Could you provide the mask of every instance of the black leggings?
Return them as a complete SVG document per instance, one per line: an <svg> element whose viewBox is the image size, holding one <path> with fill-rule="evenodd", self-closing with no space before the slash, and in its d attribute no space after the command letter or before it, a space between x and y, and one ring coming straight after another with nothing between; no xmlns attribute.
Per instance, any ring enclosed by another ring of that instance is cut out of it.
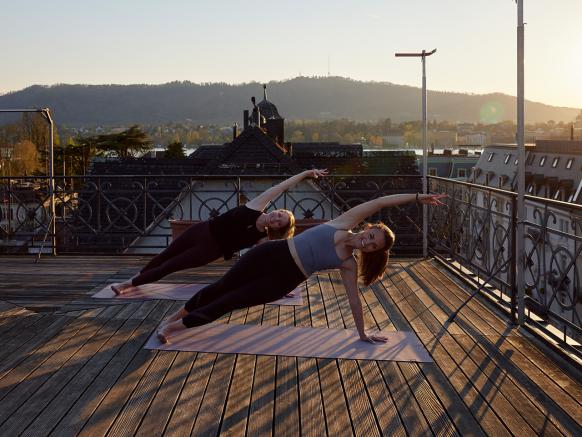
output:
<svg viewBox="0 0 582 437"><path fill-rule="evenodd" d="M184 307L189 313L182 320L184 325L189 328L206 324L233 310L263 304L277 300L291 291L304 281L305 277L292 258L286 239L266 242L248 251L220 280L203 288L186 303Z"/></svg>
<svg viewBox="0 0 582 437"><path fill-rule="evenodd" d="M221 251L219 245L210 233L208 220L193 224L189 227L163 251L152 259L141 271L139 275L132 279L132 285L137 286L157 281L171 273L182 270L202 266L218 259L221 255Z"/></svg>

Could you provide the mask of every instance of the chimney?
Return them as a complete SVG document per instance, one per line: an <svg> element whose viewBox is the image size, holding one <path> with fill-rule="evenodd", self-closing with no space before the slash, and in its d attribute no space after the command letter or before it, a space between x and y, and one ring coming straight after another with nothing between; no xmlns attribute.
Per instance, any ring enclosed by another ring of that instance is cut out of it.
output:
<svg viewBox="0 0 582 437"><path fill-rule="evenodd" d="M573 141L574 139L574 124L571 124L570 136L570 140Z"/></svg>
<svg viewBox="0 0 582 437"><path fill-rule="evenodd" d="M238 124L235 122L233 126L233 140L235 140L238 135Z"/></svg>
<svg viewBox="0 0 582 437"><path fill-rule="evenodd" d="M243 113L243 130L248 128L249 124L249 112L248 110L244 110Z"/></svg>

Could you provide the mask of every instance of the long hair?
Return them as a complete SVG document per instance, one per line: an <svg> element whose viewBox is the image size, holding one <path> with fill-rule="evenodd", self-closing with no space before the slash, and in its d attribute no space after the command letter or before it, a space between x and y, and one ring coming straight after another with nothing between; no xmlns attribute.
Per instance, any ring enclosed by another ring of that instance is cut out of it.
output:
<svg viewBox="0 0 582 437"><path fill-rule="evenodd" d="M378 280L383 274L388 262L390 250L395 242L395 236L391 229L381 222L370 224L365 226L364 230L375 228L382 230L385 238L385 245L383 248L373 252L360 252L359 261L359 276L367 286Z"/></svg>
<svg viewBox="0 0 582 437"><path fill-rule="evenodd" d="M294 215L291 211L284 209L279 209L279 211L286 213L288 216L288 225L279 229L272 229L267 226L267 235L269 240L274 240L291 238L294 234L295 230L295 219Z"/></svg>

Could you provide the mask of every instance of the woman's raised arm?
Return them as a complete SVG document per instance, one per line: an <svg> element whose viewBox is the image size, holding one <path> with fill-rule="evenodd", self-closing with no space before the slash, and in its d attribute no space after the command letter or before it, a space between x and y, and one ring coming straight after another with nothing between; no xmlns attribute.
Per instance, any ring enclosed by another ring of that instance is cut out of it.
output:
<svg viewBox="0 0 582 437"><path fill-rule="evenodd" d="M246 206L257 211L261 211L265 209L271 201L272 201L285 191L291 188L306 178L312 177L316 179L319 177L323 177L327 175L327 169L314 169L312 170L307 170L291 177L265 191L255 198L246 203Z"/></svg>
<svg viewBox="0 0 582 437"><path fill-rule="evenodd" d="M328 223L339 229L343 229L348 230L354 227L370 216L382 209L396 206L417 201L422 204L433 205L443 205L440 199L447 196L446 194L397 194L393 195L384 196L365 202L350 209Z"/></svg>

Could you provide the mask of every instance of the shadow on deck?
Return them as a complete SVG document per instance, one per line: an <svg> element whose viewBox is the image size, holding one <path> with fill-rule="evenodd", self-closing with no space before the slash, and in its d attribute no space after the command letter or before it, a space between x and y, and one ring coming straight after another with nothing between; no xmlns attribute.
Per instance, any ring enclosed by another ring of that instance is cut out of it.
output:
<svg viewBox="0 0 582 437"><path fill-rule="evenodd" d="M37 265L29 258L0 258L0 435L200 435L409 435L582 435L582 384L564 370L558 357L542 349L478 298L472 301L450 326L445 323L448 316L469 294L431 260L393 260L382 282L361 290L367 326L391 330L414 330L432 356L434 363L382 362L144 350L142 346L164 315L182 305L173 301L134 302L90 299L90 295L107 283L130 277L144 264L144 258L115 257L45 257ZM219 322L346 328L355 327L338 273L324 273L310 278L303 290L304 306L260 306L237 311L222 318ZM225 262L170 276L167 282L212 282L229 267Z"/></svg>

